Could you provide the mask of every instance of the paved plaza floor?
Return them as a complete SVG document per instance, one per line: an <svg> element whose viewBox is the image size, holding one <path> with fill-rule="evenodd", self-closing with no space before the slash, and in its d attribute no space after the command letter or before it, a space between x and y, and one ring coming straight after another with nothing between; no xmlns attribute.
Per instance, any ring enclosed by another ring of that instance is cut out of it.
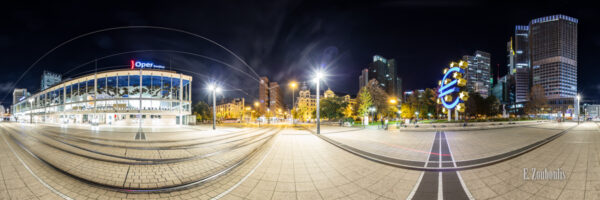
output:
<svg viewBox="0 0 600 200"><path fill-rule="evenodd" d="M215 132L208 126L144 129L145 140L136 139L137 129L105 127L95 130L85 127L63 127L51 125L35 125L0 122L0 199L403 199L600 199L600 129L597 123L590 122L579 124L566 122L562 123L541 123L527 126L463 131L418 131L378 130L322 126L322 136L315 135L314 131L299 127L275 126L240 128L219 126ZM419 168L401 167L381 162L371 156L417 161L423 165ZM461 163L482 159L478 164L461 168ZM339 147L339 143L360 151L354 152Z"/></svg>

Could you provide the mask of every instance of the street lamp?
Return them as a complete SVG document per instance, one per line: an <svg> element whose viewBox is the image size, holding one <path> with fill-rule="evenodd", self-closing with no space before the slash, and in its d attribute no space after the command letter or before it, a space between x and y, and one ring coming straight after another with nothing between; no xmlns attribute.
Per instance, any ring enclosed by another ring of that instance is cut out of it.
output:
<svg viewBox="0 0 600 200"><path fill-rule="evenodd" d="M323 77L324 75L320 70L316 72L316 79L315 77L316 85L316 107L317 127L317 134L320 134L320 99L319 95L320 85L320 81Z"/></svg>
<svg viewBox="0 0 600 200"><path fill-rule="evenodd" d="M371 111L371 120L374 120L374 113L376 110L376 108L375 107L370 107L372 108L369 108L370 113Z"/></svg>
<svg viewBox="0 0 600 200"><path fill-rule="evenodd" d="M578 124L580 123L580 119L579 118L580 114L580 110L579 105L580 107L580 101L581 97L578 93L576 97L577 103L576 101L576 106L577 120Z"/></svg>
<svg viewBox="0 0 600 200"><path fill-rule="evenodd" d="M296 82L292 82L291 81L290 86L292 89L293 102L292 105L292 111L296 111L294 110L295 104L295 88L297 87L297 83ZM291 118L293 126L294 125L295 125L294 117L292 114Z"/></svg>
<svg viewBox="0 0 600 200"><path fill-rule="evenodd" d="M212 129L215 130L216 128L216 93L219 92L220 92L221 88L215 85L215 84L211 84L208 86L208 90L212 92L213 100L213 124Z"/></svg>
<svg viewBox="0 0 600 200"><path fill-rule="evenodd" d="M34 123L33 122L32 119L33 111L33 107L32 103L34 100L35 99L31 98L29 99L28 100L29 104L30 102L30 124Z"/></svg>
<svg viewBox="0 0 600 200"><path fill-rule="evenodd" d="M419 112L417 112L419 111L415 112L415 122L418 122Z"/></svg>

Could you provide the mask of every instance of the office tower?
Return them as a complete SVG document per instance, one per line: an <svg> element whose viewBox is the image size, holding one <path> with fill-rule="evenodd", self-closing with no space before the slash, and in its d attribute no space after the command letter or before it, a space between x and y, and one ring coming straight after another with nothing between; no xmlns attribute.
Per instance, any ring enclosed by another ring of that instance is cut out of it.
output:
<svg viewBox="0 0 600 200"><path fill-rule="evenodd" d="M62 78L63 77L59 74L44 70L41 77L41 85L40 89L43 90L44 90L61 82Z"/></svg>
<svg viewBox="0 0 600 200"><path fill-rule="evenodd" d="M277 116L281 114L278 112L283 112L283 98L280 87L277 82L270 82L269 85L269 105L270 111L272 115L270 116Z"/></svg>
<svg viewBox="0 0 600 200"><path fill-rule="evenodd" d="M473 56L469 55L463 56L463 60L468 62L468 67L466 70L465 76L467 77L467 90L471 92L475 92L480 94L481 96L485 98L489 96L491 91L491 80L490 55L489 53L477 50Z"/></svg>
<svg viewBox="0 0 600 200"><path fill-rule="evenodd" d="M509 92L508 83L507 85L509 75L505 75L507 76L499 77L497 81L492 88L491 93L494 96L498 99L500 103L504 104L508 104L510 101L508 93Z"/></svg>
<svg viewBox="0 0 600 200"><path fill-rule="evenodd" d="M366 67L365 69L361 70L361 75L359 77L359 89L360 89L368 84L368 79L369 81L368 75L369 71Z"/></svg>
<svg viewBox="0 0 600 200"><path fill-rule="evenodd" d="M376 54L373 58L373 62L369 64L368 68L367 73L368 80L364 84L366 85L370 79L376 79L380 87L384 89L388 95L396 97L401 97L401 80L397 74L397 68L394 59L387 59ZM360 83L363 84L364 79Z"/></svg>
<svg viewBox="0 0 600 200"><path fill-rule="evenodd" d="M521 26L519 25L515 27L513 51L514 57L514 62L512 67L510 70L510 74L514 76L515 99L515 103L521 103L527 101L527 97L531 83L530 82L530 71L529 42L529 26Z"/></svg>
<svg viewBox="0 0 600 200"><path fill-rule="evenodd" d="M546 97L550 106L553 111L566 111L569 105L573 105L577 92L577 31L578 19L563 15L552 15L531 20L529 24L529 45L531 65L532 81L532 85L540 85L544 88Z"/></svg>

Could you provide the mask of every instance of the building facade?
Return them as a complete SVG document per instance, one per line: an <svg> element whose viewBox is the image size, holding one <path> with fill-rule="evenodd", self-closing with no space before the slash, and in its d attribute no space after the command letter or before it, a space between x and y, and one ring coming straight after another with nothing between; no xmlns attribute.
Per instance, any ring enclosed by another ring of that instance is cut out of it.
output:
<svg viewBox="0 0 600 200"><path fill-rule="evenodd" d="M275 117L282 118L285 111L283 100L283 95L281 91L281 88L277 82L269 82L269 79L266 77L261 77L259 85L259 104L258 111L264 115L268 115L271 117Z"/></svg>
<svg viewBox="0 0 600 200"><path fill-rule="evenodd" d="M62 75L48 71L44 70L41 77L41 83L40 90L44 90L61 82L62 80Z"/></svg>
<svg viewBox="0 0 600 200"><path fill-rule="evenodd" d="M280 86L277 82L270 82L269 85L269 111L275 115L270 115L280 118L284 117L282 115L284 110L283 97Z"/></svg>
<svg viewBox="0 0 600 200"><path fill-rule="evenodd" d="M359 89L364 87L368 85L369 77L368 75L369 71L368 69L364 69L362 70L361 71L361 75L359 77Z"/></svg>
<svg viewBox="0 0 600 200"><path fill-rule="evenodd" d="M14 104L25 99L27 97L31 95L27 92L27 89L23 88L15 88L13 91L13 99L12 103Z"/></svg>
<svg viewBox="0 0 600 200"><path fill-rule="evenodd" d="M514 61L511 63L509 63L509 75L513 77L513 82L509 83L514 85L514 91L513 91L515 98L513 102L519 104L527 101L527 96L529 93L529 89L531 86L531 72L529 48L529 26L517 25L515 28L514 37L514 42L511 38L509 49L509 56L512 55Z"/></svg>
<svg viewBox="0 0 600 200"><path fill-rule="evenodd" d="M550 107L553 111L566 111L569 105L573 105L577 92L577 37L578 19L563 15L552 15L531 20L529 24L529 44L532 78L532 85L540 85L544 88L546 97Z"/></svg>
<svg viewBox="0 0 600 200"><path fill-rule="evenodd" d="M508 96L509 90L507 80L508 75L500 78L499 77L496 83L492 89L491 94L496 97L499 101L500 103L504 104L508 104L510 103L509 94Z"/></svg>
<svg viewBox="0 0 600 200"><path fill-rule="evenodd" d="M489 96L491 92L491 69L490 65L491 61L491 58L489 53L477 50L474 55L467 55L463 56L463 60L468 62L468 66L465 74L467 82L466 86L468 91L478 93L485 98Z"/></svg>
<svg viewBox="0 0 600 200"><path fill-rule="evenodd" d="M299 114L300 120L312 120L312 113L316 111L316 94L311 94L311 90L308 87L304 81L300 88L296 103L295 108ZM347 102L352 106L357 103L356 98L348 94L336 93L330 89L328 89L320 94L320 99L322 100L328 98L337 97L341 97L343 101Z"/></svg>
<svg viewBox="0 0 600 200"><path fill-rule="evenodd" d="M239 120L249 117L250 116L244 116L245 114L245 99L243 98L235 98L230 101L216 106L217 112L216 117L222 120L232 119ZM212 110L212 106L210 109Z"/></svg>
<svg viewBox="0 0 600 200"><path fill-rule="evenodd" d="M367 70L363 70L363 73L361 83L362 84L364 83L363 87L368 84L369 80L373 79L377 80L380 87L389 95L395 97L400 97L402 93L402 83L401 78L398 77L397 72L397 68L396 64L395 59L387 59L376 54L373 58L373 62L369 64ZM363 75L366 71L368 75ZM364 80L366 77L366 81Z"/></svg>
<svg viewBox="0 0 600 200"><path fill-rule="evenodd" d="M195 121L195 118L191 117L191 85L192 77L171 71L149 69L139 70L127 70L114 70L85 75L62 82L14 103L12 109L15 119L22 122L36 122L74 124L91 123L118 125L137 125L141 119L143 125L166 125L185 124L189 121Z"/></svg>
<svg viewBox="0 0 600 200"><path fill-rule="evenodd" d="M268 107L269 99L269 79L266 77L260 77L259 88L259 104L260 104L258 108L259 112L266 112L266 108Z"/></svg>

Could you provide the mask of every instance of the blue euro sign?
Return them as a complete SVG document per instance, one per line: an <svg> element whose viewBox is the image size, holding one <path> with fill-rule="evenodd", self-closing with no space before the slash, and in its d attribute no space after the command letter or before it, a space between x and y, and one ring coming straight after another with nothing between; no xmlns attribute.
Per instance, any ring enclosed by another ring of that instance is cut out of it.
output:
<svg viewBox="0 0 600 200"><path fill-rule="evenodd" d="M448 109L452 109L456 107L461 101L458 97L452 103L448 104L444 99L445 95L450 95L455 92L459 92L460 91L458 87L456 87L458 82L457 80L453 80L447 84L445 84L445 81L453 72L464 73L464 70L458 67L453 67L452 69L451 67L443 77L441 85L439 89L438 90L438 98L440 98L442 103L444 107Z"/></svg>

